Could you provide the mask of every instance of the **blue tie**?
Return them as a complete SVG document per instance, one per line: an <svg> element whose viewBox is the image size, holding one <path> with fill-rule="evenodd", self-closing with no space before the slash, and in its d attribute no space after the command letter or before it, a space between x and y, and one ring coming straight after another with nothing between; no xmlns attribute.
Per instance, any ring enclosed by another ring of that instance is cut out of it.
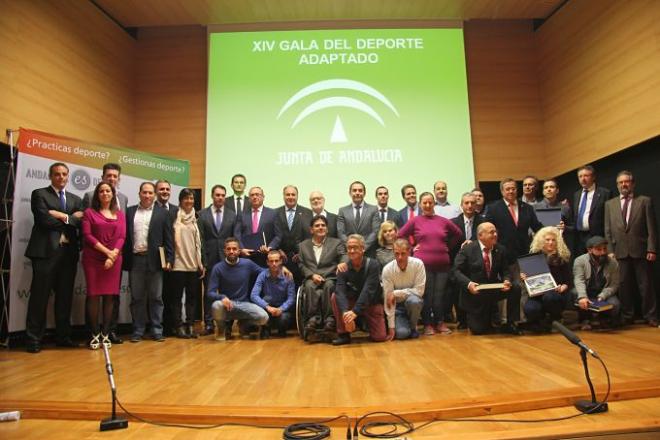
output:
<svg viewBox="0 0 660 440"><path fill-rule="evenodd" d="M222 223L221 210L217 209L219 210L216 210L215 219L215 224L217 232L219 232L221 228Z"/></svg>
<svg viewBox="0 0 660 440"><path fill-rule="evenodd" d="M580 231L583 231L583 218L586 211L586 210L588 191L587 189L584 189L579 208L576 229Z"/></svg>
<svg viewBox="0 0 660 440"><path fill-rule="evenodd" d="M63 190L60 190L59 192L59 196L61 208L62 212L66 212L66 201Z"/></svg>
<svg viewBox="0 0 660 440"><path fill-rule="evenodd" d="M288 229L291 230L292 228L294 217L294 212L296 212L292 209L288 209L288 213L287 218Z"/></svg>

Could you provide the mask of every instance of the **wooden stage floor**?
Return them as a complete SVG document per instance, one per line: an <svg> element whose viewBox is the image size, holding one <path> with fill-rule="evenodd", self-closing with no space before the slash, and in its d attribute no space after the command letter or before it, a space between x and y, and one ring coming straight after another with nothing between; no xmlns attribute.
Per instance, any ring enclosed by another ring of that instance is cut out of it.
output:
<svg viewBox="0 0 660 440"><path fill-rule="evenodd" d="M193 340L168 339L164 344L146 340L136 344L125 343L111 349L119 398L128 410L148 419L169 422L202 423L239 422L279 425L346 414L353 419L372 411L385 410L398 413L416 421L447 417L482 416L567 407L576 399L587 397L588 391L577 349L559 334L516 337L500 335L473 336L464 331L455 334L377 344L358 339L351 346L335 347L325 344L308 344L293 336L281 339L217 342L211 336ZM0 351L0 411L21 409L26 419L100 420L108 415L110 397L105 369L103 352L84 349L57 349L48 346L36 356L17 349ZM609 369L612 382L610 402L635 400L660 397L660 335L659 329L637 326L616 332L581 332L582 339L600 354ZM589 358L590 371L600 399L606 390L605 373L597 360ZM660 427L660 407L646 405L645 422Z"/></svg>

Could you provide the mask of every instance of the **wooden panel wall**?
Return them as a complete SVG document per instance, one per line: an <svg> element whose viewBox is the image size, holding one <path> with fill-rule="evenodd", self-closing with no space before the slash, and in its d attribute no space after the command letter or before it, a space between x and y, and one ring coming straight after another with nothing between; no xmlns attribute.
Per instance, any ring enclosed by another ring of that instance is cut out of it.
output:
<svg viewBox="0 0 660 440"><path fill-rule="evenodd" d="M168 156L189 160L191 164L191 177L190 186L204 188L206 123L207 57L207 36L205 28L192 26L171 28L146 28L139 31L137 45L136 68L136 88L135 103L136 111L134 145L139 149Z"/></svg>
<svg viewBox="0 0 660 440"><path fill-rule="evenodd" d="M545 175L543 136L538 90L535 43L531 21L477 21L466 22L465 29L465 44L475 172L478 181L500 180L504 177L522 178L525 174Z"/></svg>
<svg viewBox="0 0 660 440"><path fill-rule="evenodd" d="M597 1L570 1L537 32L539 56L539 78L544 126L544 136L547 154L547 174L558 175L584 164L606 156L660 134L660 3L656 0L601 0Z"/></svg>
<svg viewBox="0 0 660 440"><path fill-rule="evenodd" d="M89 140L126 146L131 146L133 139L133 62L134 40L98 10L91 2L75 0L44 1L40 0L22 1L0 0L0 82L2 89L0 103L0 124L3 129L22 126Z"/></svg>

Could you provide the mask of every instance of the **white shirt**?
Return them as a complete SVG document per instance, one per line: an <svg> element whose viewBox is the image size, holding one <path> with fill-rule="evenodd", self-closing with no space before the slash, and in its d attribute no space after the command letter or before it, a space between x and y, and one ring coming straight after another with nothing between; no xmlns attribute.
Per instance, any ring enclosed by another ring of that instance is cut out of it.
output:
<svg viewBox="0 0 660 440"><path fill-rule="evenodd" d="M401 270L396 260L393 260L384 267L382 273L382 283L384 296L385 308L389 328L395 328L395 307L388 307L387 302L387 297L389 293L393 294L397 303L404 302L409 295L415 295L423 299L426 279L424 264L420 259L413 257L409 257L407 266L405 270Z"/></svg>
<svg viewBox="0 0 660 440"><path fill-rule="evenodd" d="M133 235L133 253L139 253L146 252L148 248L148 237L149 227L154 207L153 203L149 208L144 208L139 203L136 211L133 224L134 228Z"/></svg>
<svg viewBox="0 0 660 440"><path fill-rule="evenodd" d="M452 205L448 202L443 203L445 204L435 204L434 209L435 214L447 219L451 219L456 217L462 213L459 208Z"/></svg>
<svg viewBox="0 0 660 440"><path fill-rule="evenodd" d="M313 250L315 258L316 263L318 264L323 251L323 247L325 242L325 237L324 240L319 244L318 244L312 239Z"/></svg>

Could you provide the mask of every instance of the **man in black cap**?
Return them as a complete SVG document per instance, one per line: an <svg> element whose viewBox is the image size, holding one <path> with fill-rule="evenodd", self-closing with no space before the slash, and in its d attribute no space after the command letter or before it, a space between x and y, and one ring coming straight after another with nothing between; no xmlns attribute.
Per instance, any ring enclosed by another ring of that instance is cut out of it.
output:
<svg viewBox="0 0 660 440"><path fill-rule="evenodd" d="M617 294L619 283L619 269L616 259L608 256L607 241L603 236L593 236L586 241L587 252L575 259L573 270L575 287L573 293L579 307L579 318L582 330L591 330L590 320L594 312L590 311L590 306L598 305L605 306L613 306L608 312L598 312L608 314L612 325L618 325L618 320L620 304Z"/></svg>

